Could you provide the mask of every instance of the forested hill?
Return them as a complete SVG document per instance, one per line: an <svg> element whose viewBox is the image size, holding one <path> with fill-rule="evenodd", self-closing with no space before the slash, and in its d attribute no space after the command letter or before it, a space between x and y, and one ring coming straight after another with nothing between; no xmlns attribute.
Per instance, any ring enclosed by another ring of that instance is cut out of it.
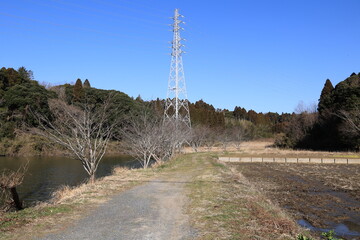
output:
<svg viewBox="0 0 360 240"><path fill-rule="evenodd" d="M117 107L117 111L113 114L125 114L129 112L133 109L139 108L139 103L135 101L126 94L122 92L113 90L105 90L92 88L88 80L82 82L79 78L74 85L67 84L46 88L33 79L33 75L31 71L23 67L17 70L10 68L0 68L0 141L4 139L12 139L16 137L17 131L29 126L36 126L36 122L31 111L40 113L51 119L51 115L48 104L48 100L52 98L58 98L62 93L68 104L75 104L80 101L86 95L87 99L96 104L104 100L106 96L112 93L113 101Z"/></svg>
<svg viewBox="0 0 360 240"><path fill-rule="evenodd" d="M319 100L318 111L310 111L305 108L303 112L291 113L258 113L253 110L247 110L238 106L231 111L224 109L217 109L202 100L189 104L191 119L193 127L204 127L210 130L216 136L227 136L233 132L241 131L244 136L243 140L257 138L276 137L276 144L280 147L336 150L347 149L358 149L360 145L359 129L360 123L360 74L353 73L350 77L333 87L331 80L326 81ZM34 80L32 71L22 67L16 70L12 68L0 68L0 154L13 145L12 140L17 139L18 135L23 133L22 129L31 126L36 127L37 123L31 113L35 111L51 119L51 114L48 103L49 99L61 97L70 105L83 101L84 97L95 104L100 103L107 95L112 94L116 107L114 118L145 108L151 110L160 117L163 116L164 100L158 99L150 101L143 101L140 97L133 99L121 91L96 89L92 87L89 80L82 82L79 78L74 85L68 84L50 87L44 87ZM41 149L41 147L35 146L33 148ZM17 146L11 152L16 152Z"/></svg>

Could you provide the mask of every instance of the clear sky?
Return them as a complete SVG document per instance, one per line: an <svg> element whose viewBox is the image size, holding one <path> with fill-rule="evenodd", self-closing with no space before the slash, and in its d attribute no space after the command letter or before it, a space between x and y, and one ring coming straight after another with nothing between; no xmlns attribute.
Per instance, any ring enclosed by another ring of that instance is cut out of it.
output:
<svg viewBox="0 0 360 240"><path fill-rule="evenodd" d="M218 1L206 0L16 0L2 0L0 7L0 66L17 68L23 66L33 71L36 81L57 84L75 82L77 78L89 79L92 86L98 88L120 90L134 97L139 95L146 100L166 97L170 60L170 43L172 36L169 25L175 8L179 8L181 14L185 15L185 31L180 34L187 40L183 59L189 100L193 102L202 99L217 108L225 108L231 110L236 106L263 112L292 112L300 100L306 104L317 103L322 87L328 77L334 85L346 78L353 72L360 73L360 0L229 0Z"/></svg>

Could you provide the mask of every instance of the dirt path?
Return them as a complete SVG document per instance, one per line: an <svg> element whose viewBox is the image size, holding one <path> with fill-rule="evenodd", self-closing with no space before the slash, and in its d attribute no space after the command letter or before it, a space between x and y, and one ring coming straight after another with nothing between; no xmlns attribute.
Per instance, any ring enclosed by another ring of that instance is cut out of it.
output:
<svg viewBox="0 0 360 240"><path fill-rule="evenodd" d="M143 185L135 187L114 197L109 201L99 207L84 218L80 220L74 225L62 232L44 237L45 240L76 239L138 239L191 239L195 238L195 233L189 225L189 221L188 216L183 213L187 200L184 190L184 186L191 175L176 174L176 175L151 181Z"/></svg>

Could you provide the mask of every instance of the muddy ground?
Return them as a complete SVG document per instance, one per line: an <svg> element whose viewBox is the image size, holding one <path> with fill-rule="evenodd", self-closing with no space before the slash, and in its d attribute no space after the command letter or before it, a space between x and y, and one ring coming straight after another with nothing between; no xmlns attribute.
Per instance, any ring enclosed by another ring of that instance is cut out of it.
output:
<svg viewBox="0 0 360 240"><path fill-rule="evenodd" d="M257 186L263 190L270 199L292 214L297 221L302 225L319 232L334 229L345 239L360 239L360 165L330 165L308 164L257 163L233 163L232 165Z"/></svg>

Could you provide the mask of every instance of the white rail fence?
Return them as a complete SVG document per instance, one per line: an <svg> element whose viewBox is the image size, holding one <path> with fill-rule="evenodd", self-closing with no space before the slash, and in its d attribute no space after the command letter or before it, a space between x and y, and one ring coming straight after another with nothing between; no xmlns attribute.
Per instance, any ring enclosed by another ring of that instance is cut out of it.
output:
<svg viewBox="0 0 360 240"><path fill-rule="evenodd" d="M348 158L298 158L290 157L292 158L282 157L272 157L274 158L268 157L219 157L219 161L226 162L241 162L248 163L250 162L259 163L263 162L268 163L274 162L272 163L307 163L328 164L360 164L360 159Z"/></svg>

